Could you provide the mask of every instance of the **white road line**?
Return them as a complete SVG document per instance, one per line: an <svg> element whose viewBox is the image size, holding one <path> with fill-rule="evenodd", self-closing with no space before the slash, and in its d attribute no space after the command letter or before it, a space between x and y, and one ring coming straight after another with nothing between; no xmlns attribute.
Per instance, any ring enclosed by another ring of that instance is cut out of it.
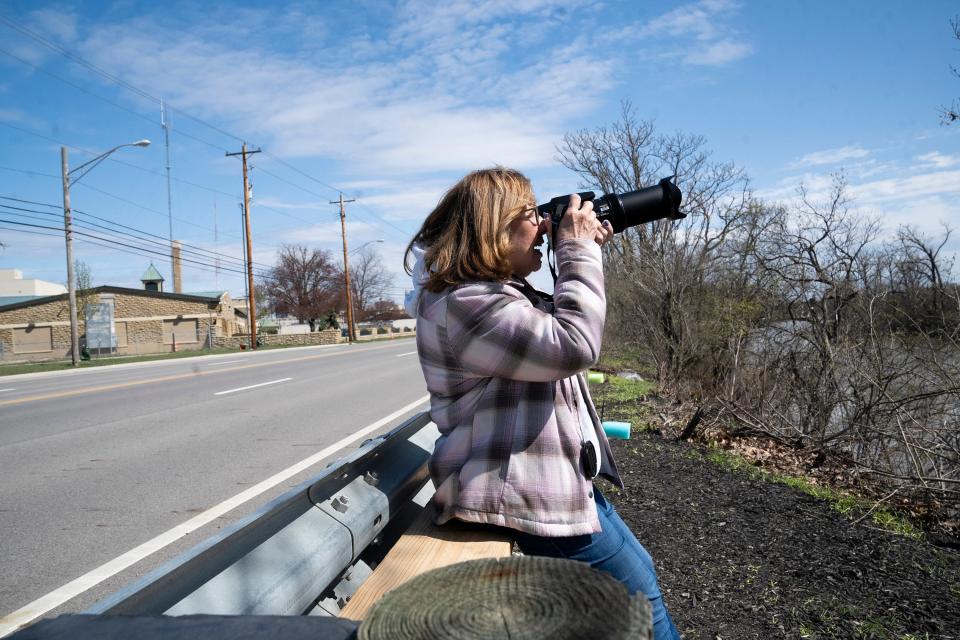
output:
<svg viewBox="0 0 960 640"><path fill-rule="evenodd" d="M411 351L413 352L408 352L400 354L398 354L394 357L400 357L409 355L413 355L419 353L416 351Z"/></svg>
<svg viewBox="0 0 960 640"><path fill-rule="evenodd" d="M0 392L4 392L17 390L14 388L7 388L5 389L0 389Z"/></svg>
<svg viewBox="0 0 960 640"><path fill-rule="evenodd" d="M218 366L226 364L236 363L239 362L243 362L244 360L239 359L235 360L230 360L218 362L208 363L201 363L207 366Z"/></svg>
<svg viewBox="0 0 960 640"><path fill-rule="evenodd" d="M141 560L176 541L319 462L353 442L377 430L427 401L430 396L424 396L372 424L365 427L322 450L179 525L106 563L0 619L0 638L7 635Z"/></svg>
<svg viewBox="0 0 960 640"><path fill-rule="evenodd" d="M217 396L229 394L237 392L280 383L292 380L291 377L266 382L218 392L213 395Z"/></svg>

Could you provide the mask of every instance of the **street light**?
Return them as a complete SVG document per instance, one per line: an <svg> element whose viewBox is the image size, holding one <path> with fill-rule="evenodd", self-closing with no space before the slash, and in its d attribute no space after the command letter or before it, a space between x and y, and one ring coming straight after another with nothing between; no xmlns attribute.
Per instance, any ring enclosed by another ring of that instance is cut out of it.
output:
<svg viewBox="0 0 960 640"><path fill-rule="evenodd" d="M80 361L76 295L76 286L74 272L72 249L72 221L70 203L70 187L111 154L121 148L126 147L146 147L150 145L150 141L145 138L135 142L119 145L114 147L72 170L68 170L68 155L66 146L61 146L64 222L67 268L68 290L71 336L71 357L73 366L78 366Z"/></svg>

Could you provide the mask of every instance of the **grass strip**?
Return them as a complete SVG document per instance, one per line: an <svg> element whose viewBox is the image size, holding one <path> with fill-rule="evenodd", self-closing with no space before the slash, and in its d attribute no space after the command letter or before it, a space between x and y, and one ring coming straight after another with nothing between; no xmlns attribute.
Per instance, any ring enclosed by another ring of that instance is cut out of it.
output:
<svg viewBox="0 0 960 640"><path fill-rule="evenodd" d="M782 484L828 503L830 508L853 520L869 517L873 524L882 529L912 539L922 539L922 531L907 518L886 507L879 506L875 501L812 482L809 478L784 474L755 466L751 461L736 452L719 448L713 443L708 443L709 449L704 458L732 472L744 473L756 480Z"/></svg>

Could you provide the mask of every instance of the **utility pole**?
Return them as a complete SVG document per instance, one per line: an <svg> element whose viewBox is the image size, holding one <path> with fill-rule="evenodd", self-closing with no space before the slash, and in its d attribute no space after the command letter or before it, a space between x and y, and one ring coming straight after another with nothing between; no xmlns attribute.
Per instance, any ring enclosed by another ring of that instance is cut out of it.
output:
<svg viewBox="0 0 960 640"><path fill-rule="evenodd" d="M67 270L69 309L69 313L71 337L71 356L72 366L79 366L80 358L77 313L76 287L74 271L72 243L72 218L69 193L70 181L68 166L68 155L66 146L61 146L61 156L63 191L63 201Z"/></svg>
<svg viewBox="0 0 960 640"><path fill-rule="evenodd" d="M166 162L166 178L168 209L169 237L171 256L171 274L176 273L176 267L173 246L172 208L171 187L170 145L169 138L169 124L166 113L165 102L161 98L161 124L165 134ZM182 293L178 287L178 283L175 279L174 286L174 293Z"/></svg>
<svg viewBox="0 0 960 640"><path fill-rule="evenodd" d="M341 191L338 201L330 201L330 204L339 204L340 208L340 215L342 231L344 271L346 294L346 306L348 329L348 341L352 344L356 339L352 303L352 298L348 260L348 255L345 222L345 203L355 201L355 199L345 200Z"/></svg>
<svg viewBox="0 0 960 640"><path fill-rule="evenodd" d="M245 143L243 143L241 152L226 153L226 156L242 155L243 181L243 189L245 220L246 246L248 294L248 319L250 326L250 346L251 350L256 350L256 325L252 260L252 241L250 229L250 210L249 206L250 192L248 174L247 156L261 152L260 148L248 151Z"/></svg>
<svg viewBox="0 0 960 640"><path fill-rule="evenodd" d="M247 234L246 213L246 209L243 202L237 203L241 213L242 228L241 229L243 241L242 240L243 252L243 261L245 265L247 261L247 249L246 238ZM245 277L244 282L245 296L247 301L248 323L250 319L249 314L250 310L249 303L250 294L248 281Z"/></svg>

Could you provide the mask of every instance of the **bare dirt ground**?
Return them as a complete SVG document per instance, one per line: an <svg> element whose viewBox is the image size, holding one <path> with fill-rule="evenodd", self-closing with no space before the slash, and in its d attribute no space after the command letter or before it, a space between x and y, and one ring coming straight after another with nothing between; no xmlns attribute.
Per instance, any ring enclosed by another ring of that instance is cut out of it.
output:
<svg viewBox="0 0 960 640"><path fill-rule="evenodd" d="M872 528L869 520L858 523L830 508L830 504L785 485L768 482L751 474L725 468L708 459L704 448L648 431L611 444L628 490L622 492L605 485L605 492L655 560L667 606L685 639L723 640L761 638L855 638L908 640L960 638L960 550Z"/></svg>

